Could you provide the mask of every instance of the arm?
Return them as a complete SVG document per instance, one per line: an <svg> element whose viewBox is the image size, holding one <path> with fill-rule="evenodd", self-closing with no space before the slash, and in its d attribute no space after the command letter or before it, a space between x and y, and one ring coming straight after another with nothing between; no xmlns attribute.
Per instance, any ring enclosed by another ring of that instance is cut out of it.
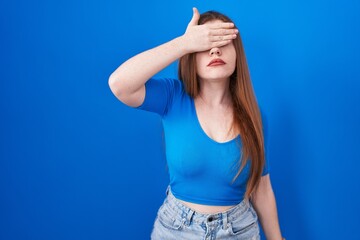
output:
<svg viewBox="0 0 360 240"><path fill-rule="evenodd" d="M177 59L188 53L208 50L214 47L219 47L230 43L235 37L236 31L233 23L220 23L213 26L197 25L200 15L196 8L193 8L193 16L184 34L183 35L161 45L141 53L129 59L118 67L110 76L108 82L111 90L118 99L126 104L134 107L140 105L145 96L145 83L154 75L169 65Z"/></svg>
<svg viewBox="0 0 360 240"><path fill-rule="evenodd" d="M178 37L159 46L141 53L131 58L119 66L109 77L109 85L112 91L119 100L123 100L120 98L125 95L130 95L135 93L141 89L143 96L145 92L144 85L147 80L180 57L187 53L182 42L182 38ZM130 105L139 105L142 101L138 101ZM134 98L140 100L138 96Z"/></svg>
<svg viewBox="0 0 360 240"><path fill-rule="evenodd" d="M277 211L276 202L273 190L271 185L269 173L261 178L259 186L252 196L251 201L258 215L260 223L264 231L267 240L279 240L283 239L281 233L279 225Z"/></svg>

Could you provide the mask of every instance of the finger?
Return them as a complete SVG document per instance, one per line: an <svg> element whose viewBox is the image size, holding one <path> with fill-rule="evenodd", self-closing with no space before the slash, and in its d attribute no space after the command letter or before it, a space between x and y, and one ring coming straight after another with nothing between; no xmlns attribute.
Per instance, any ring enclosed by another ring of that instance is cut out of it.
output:
<svg viewBox="0 0 360 240"><path fill-rule="evenodd" d="M213 43L211 48L217 47L221 47L229 44L233 41L231 40L223 40L225 41L221 41L215 42Z"/></svg>
<svg viewBox="0 0 360 240"><path fill-rule="evenodd" d="M211 33L211 35L215 36L226 35L237 34L238 32L238 30L236 29L215 29L217 30L212 30Z"/></svg>
<svg viewBox="0 0 360 240"><path fill-rule="evenodd" d="M219 23L213 24L209 26L211 29L215 29L228 28L232 28L234 27L234 23L230 22L223 22Z"/></svg>
<svg viewBox="0 0 360 240"><path fill-rule="evenodd" d="M191 20L188 25L189 26L191 26L198 25L198 21L200 17L200 15L196 7L193 7L193 15Z"/></svg>
<svg viewBox="0 0 360 240"><path fill-rule="evenodd" d="M228 40L232 40L236 38L237 36L236 34L233 34L229 35L224 35L214 36L210 37L210 41L213 42L219 42Z"/></svg>

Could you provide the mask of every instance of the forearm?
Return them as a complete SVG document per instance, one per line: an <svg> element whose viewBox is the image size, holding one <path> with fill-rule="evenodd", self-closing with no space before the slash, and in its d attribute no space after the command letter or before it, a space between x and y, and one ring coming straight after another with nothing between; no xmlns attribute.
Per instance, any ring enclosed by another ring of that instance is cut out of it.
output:
<svg viewBox="0 0 360 240"><path fill-rule="evenodd" d="M122 64L110 75L109 80L109 84L118 91L123 92L130 93L134 92L144 85L148 79L169 65L173 62L187 53L182 37L178 37L174 39L156 47L140 53L129 59Z"/></svg>
<svg viewBox="0 0 360 240"><path fill-rule="evenodd" d="M234 28L234 24L230 22L219 23L208 26L204 24L198 25L198 22L200 15L197 9L193 7L193 16L188 25L184 34L170 41L149 50L143 52L129 59L118 67L109 77L109 84L112 90L117 96L125 94L126 95L130 95L140 90L151 77L169 65L177 59L191 52L199 52L208 50L214 47L220 47L228 44L238 36L235 35L239 32Z"/></svg>
<svg viewBox="0 0 360 240"><path fill-rule="evenodd" d="M277 210L276 202L273 190L272 190L271 186L266 188L266 190L262 189L262 191L258 191L257 194L252 197L251 201L258 215L259 220L262 227L267 240L282 240L282 235L280 229L278 217Z"/></svg>

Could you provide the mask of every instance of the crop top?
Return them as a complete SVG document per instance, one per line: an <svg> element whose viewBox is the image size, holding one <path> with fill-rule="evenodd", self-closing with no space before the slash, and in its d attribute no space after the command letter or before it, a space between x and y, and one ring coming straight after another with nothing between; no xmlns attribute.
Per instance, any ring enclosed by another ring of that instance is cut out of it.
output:
<svg viewBox="0 0 360 240"><path fill-rule="evenodd" d="M199 204L219 206L224 206L235 205L239 203L243 200L250 169L250 161L248 161L237 179L232 183L232 181L238 170L239 166L240 151L237 142L241 145L241 140L240 135L233 139L222 143L216 141L209 137L203 130L198 119L193 98L187 94L182 81L174 78L156 78L152 77L145 84L145 98L142 104L135 108L159 114L162 120L165 139L165 154L169 172L171 191L176 198L186 201ZM262 176L266 175L269 171L265 148L265 164L263 169ZM263 128L265 137L266 135L266 128Z"/></svg>

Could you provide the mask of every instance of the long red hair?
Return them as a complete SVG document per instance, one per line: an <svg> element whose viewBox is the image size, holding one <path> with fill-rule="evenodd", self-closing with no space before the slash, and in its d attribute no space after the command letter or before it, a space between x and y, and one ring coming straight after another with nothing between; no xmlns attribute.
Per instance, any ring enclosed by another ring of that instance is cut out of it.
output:
<svg viewBox="0 0 360 240"><path fill-rule="evenodd" d="M263 131L261 113L256 98L251 81L245 54L239 31L238 35L233 41L236 52L236 67L234 72L230 77L230 81L229 85L233 106L233 125L231 129L240 134L242 145L238 145L242 153L239 161L240 165L237 173L233 179L233 183L241 172L249 160L251 161L248 181L244 198L250 199L252 193L257 188L261 178L262 172L265 162L265 155ZM178 78L183 81L186 92L194 99L199 93L200 87L196 72L196 66L195 53L190 53L179 58L178 73ZM200 25L213 20L220 20L224 22L233 22L230 18L225 15L215 11L209 11L200 15L198 24Z"/></svg>

